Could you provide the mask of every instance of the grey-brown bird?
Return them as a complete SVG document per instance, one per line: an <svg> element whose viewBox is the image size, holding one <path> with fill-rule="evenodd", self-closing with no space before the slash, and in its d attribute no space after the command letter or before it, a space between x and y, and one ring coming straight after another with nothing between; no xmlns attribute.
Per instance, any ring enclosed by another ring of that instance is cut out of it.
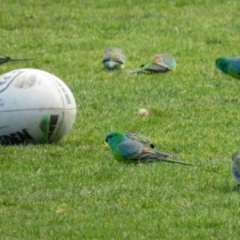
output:
<svg viewBox="0 0 240 240"><path fill-rule="evenodd" d="M110 48L106 49L103 55L102 62L104 66L104 68L109 70L118 69L123 69L124 67L125 59L125 55L122 49L118 48Z"/></svg>

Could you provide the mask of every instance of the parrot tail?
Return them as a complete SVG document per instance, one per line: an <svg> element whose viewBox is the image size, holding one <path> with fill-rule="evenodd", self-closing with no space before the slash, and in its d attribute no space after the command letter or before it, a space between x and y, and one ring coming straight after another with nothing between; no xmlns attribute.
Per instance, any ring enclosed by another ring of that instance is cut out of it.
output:
<svg viewBox="0 0 240 240"><path fill-rule="evenodd" d="M160 161L172 163L185 165L198 166L203 166L201 164L197 164L184 162L180 161L173 160L164 158L158 158L160 159L155 159L160 162Z"/></svg>
<svg viewBox="0 0 240 240"><path fill-rule="evenodd" d="M12 58L8 59L8 61L29 61L34 59L10 59Z"/></svg>

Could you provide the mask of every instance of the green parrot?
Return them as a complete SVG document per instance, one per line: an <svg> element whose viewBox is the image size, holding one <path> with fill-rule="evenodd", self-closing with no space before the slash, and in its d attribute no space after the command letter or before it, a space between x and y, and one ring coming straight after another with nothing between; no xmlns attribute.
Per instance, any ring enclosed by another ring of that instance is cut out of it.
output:
<svg viewBox="0 0 240 240"><path fill-rule="evenodd" d="M163 154L149 147L141 142L137 140L132 139L128 137L123 133L119 132L109 132L106 137L105 140L109 145L111 149L113 155L116 160L120 162L127 163L136 163L134 164L142 163L161 162L178 163L176 164L190 165L201 166L195 164L178 161L172 160L167 158L163 152Z"/></svg>
<svg viewBox="0 0 240 240"><path fill-rule="evenodd" d="M139 68L133 70L127 71L130 73L141 72L146 70L147 71L155 72L157 73L162 72L166 72L172 70L174 70L176 67L176 62L175 58L169 55L165 54L156 54L158 55L154 55L147 63L143 65Z"/></svg>
<svg viewBox="0 0 240 240"><path fill-rule="evenodd" d="M235 57L231 58L227 57L221 57L217 59L215 63L217 68L219 69L226 74L227 74L233 77L234 78L240 79L240 57Z"/></svg>
<svg viewBox="0 0 240 240"><path fill-rule="evenodd" d="M109 48L107 49L106 49L103 55L102 60L104 67L104 68L109 70L120 69L124 68L125 59L125 55L122 49L118 48Z"/></svg>
<svg viewBox="0 0 240 240"><path fill-rule="evenodd" d="M9 57L6 57L2 55L0 55L0 65L7 62L14 61L28 61L33 59L13 59Z"/></svg>

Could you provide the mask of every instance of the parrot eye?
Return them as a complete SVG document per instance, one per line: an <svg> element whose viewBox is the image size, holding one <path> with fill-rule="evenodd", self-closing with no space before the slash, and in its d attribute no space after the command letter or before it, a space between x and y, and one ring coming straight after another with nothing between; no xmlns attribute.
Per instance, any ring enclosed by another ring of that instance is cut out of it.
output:
<svg viewBox="0 0 240 240"><path fill-rule="evenodd" d="M105 141L108 142L108 140L112 138L114 136L110 135L106 137Z"/></svg>

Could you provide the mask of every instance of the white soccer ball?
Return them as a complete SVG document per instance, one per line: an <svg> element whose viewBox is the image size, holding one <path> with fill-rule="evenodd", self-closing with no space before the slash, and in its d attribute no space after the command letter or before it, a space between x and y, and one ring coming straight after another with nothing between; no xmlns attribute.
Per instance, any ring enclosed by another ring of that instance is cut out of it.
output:
<svg viewBox="0 0 240 240"><path fill-rule="evenodd" d="M56 143L68 133L74 123L76 115L76 103L73 94L64 82L55 76L45 71L34 69L18 69L6 73L0 76L0 144L16 144L39 143Z"/></svg>

